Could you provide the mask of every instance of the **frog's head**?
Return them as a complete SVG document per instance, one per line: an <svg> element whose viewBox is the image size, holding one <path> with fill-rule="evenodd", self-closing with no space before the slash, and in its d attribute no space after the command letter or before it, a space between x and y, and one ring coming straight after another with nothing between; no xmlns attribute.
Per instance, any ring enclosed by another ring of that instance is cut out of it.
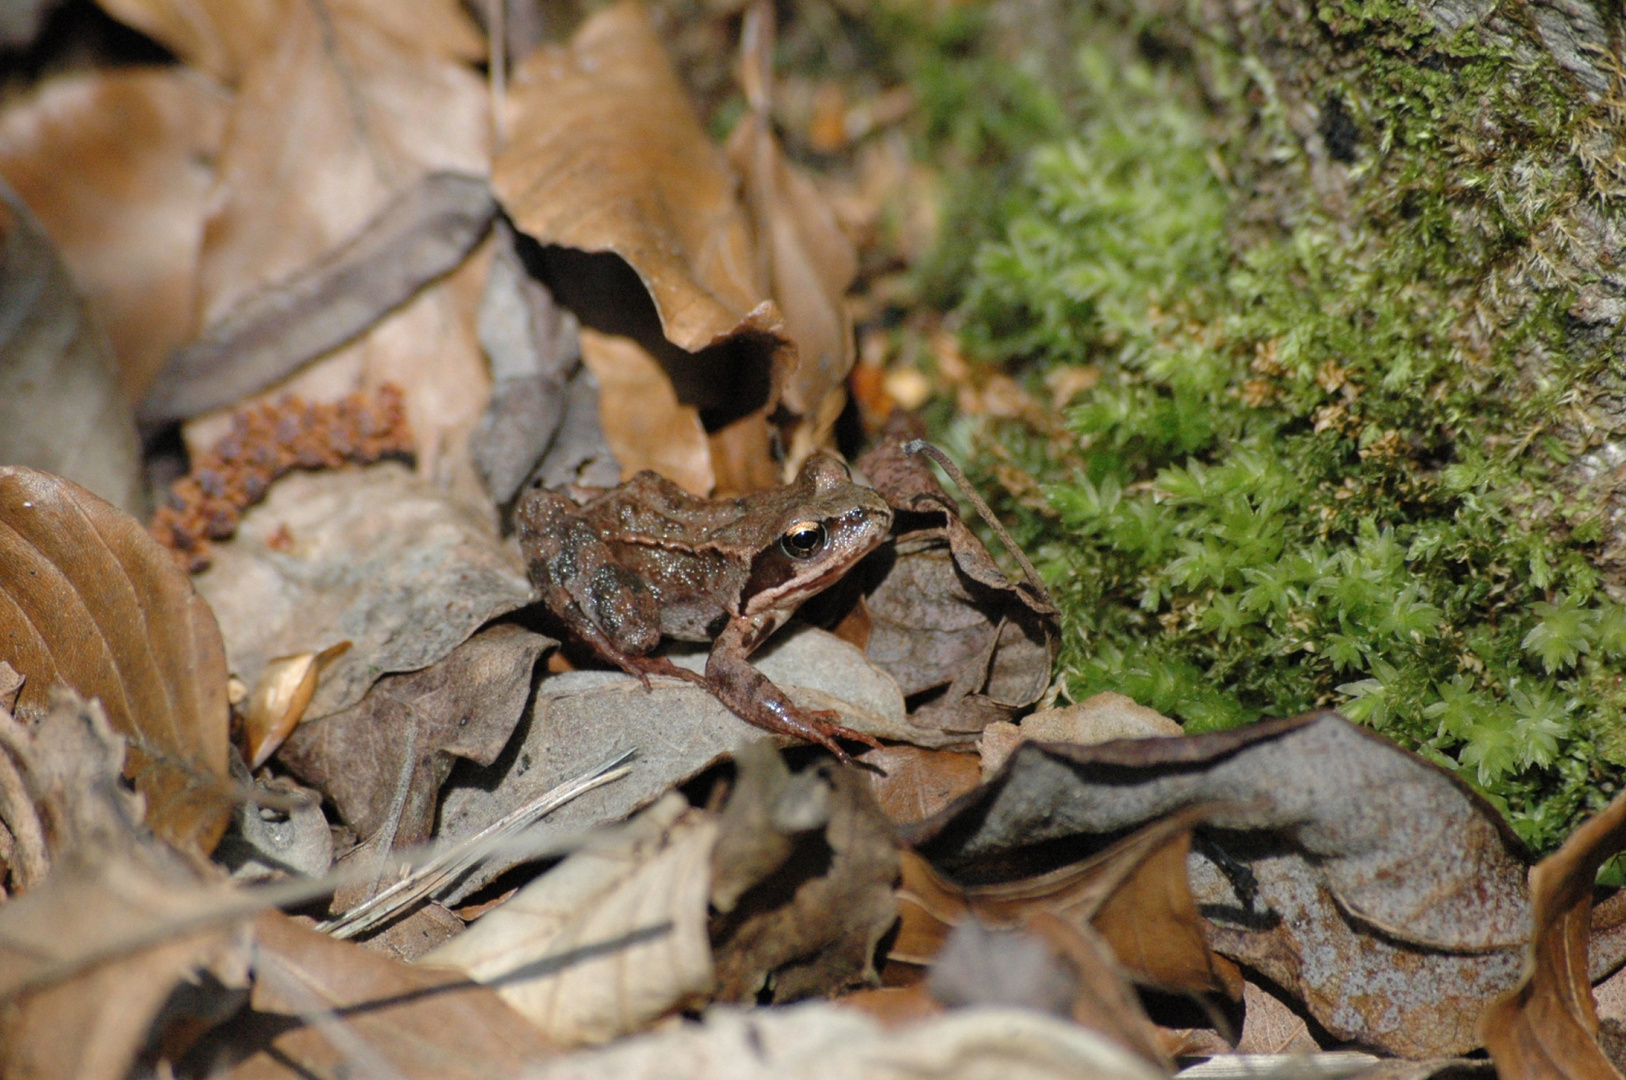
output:
<svg viewBox="0 0 1626 1080"><path fill-rule="evenodd" d="M846 466L834 457L815 455L804 464L796 480L775 499L775 527L752 559L750 574L741 595L741 612L747 616L772 611L790 612L807 599L829 587L888 536L893 516L890 507L874 489L854 483Z"/></svg>

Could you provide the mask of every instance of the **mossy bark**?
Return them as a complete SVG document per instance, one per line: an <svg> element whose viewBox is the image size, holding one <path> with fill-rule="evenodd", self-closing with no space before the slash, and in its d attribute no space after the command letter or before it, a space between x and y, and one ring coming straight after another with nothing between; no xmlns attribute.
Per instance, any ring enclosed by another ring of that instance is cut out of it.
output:
<svg viewBox="0 0 1626 1080"><path fill-rule="evenodd" d="M1143 27L1189 49L1209 99L1244 125L1227 145L1233 191L1242 193L1232 230L1243 247L1260 228L1288 229L1316 217L1364 249L1364 258L1397 260L1383 249L1410 245L1403 259L1429 274L1429 301L1447 305L1460 379L1484 383L1487 396L1539 398L1562 406L1506 438L1557 437L1547 445L1566 465L1553 476L1571 490L1553 498L1582 499L1606 509L1607 528L1594 556L1618 600L1626 583L1626 487L1619 466L1626 458L1626 370L1621 363L1626 306L1626 91L1622 81L1626 8L1606 0L1200 0L1164 5Z"/></svg>

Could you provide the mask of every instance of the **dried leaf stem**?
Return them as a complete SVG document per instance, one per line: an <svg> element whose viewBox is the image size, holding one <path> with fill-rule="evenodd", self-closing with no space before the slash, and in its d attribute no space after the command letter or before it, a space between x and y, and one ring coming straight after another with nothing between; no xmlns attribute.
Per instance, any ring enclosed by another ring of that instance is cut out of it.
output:
<svg viewBox="0 0 1626 1080"><path fill-rule="evenodd" d="M1037 571L964 474L942 449L923 439L915 439L904 444L902 450L909 454L924 454L940 466L998 537L1022 569L1025 579L1038 595L1049 602L1050 595Z"/></svg>

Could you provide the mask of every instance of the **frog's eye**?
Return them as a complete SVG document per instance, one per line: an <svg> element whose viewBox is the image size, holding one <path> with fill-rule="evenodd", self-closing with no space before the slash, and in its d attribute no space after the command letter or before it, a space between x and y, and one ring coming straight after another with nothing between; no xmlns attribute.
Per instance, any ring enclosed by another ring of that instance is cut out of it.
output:
<svg viewBox="0 0 1626 1080"><path fill-rule="evenodd" d="M809 520L795 523L781 536L780 545L785 554L795 559L806 559L818 553L825 545L827 538L827 531L821 522Z"/></svg>

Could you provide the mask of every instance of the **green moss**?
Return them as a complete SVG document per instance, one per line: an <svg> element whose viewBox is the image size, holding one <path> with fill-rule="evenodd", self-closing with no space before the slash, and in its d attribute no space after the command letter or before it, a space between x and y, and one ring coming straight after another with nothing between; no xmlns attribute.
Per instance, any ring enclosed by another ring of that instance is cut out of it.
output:
<svg viewBox="0 0 1626 1080"><path fill-rule="evenodd" d="M1466 36L1444 38L1395 3L1327 0L1317 9L1321 32L1356 39L1338 55L1355 58L1328 85L1361 125L1362 157L1350 172L1351 212L1335 220L1304 197L1302 207L1250 225L1246 198L1219 176L1305 176L1299 140L1286 131L1264 68L1212 46L1204 56L1209 87L1235 85L1238 98L1213 113L1191 107L1190 76L1091 45L1082 53L1083 117L1070 137L1037 148L1002 239L981 249L963 308L966 341L980 358L1011 364L1035 386L1056 365L1093 366L1100 378L1068 411L1065 431L991 421L959 429L991 484L1010 463L1040 479L1043 497L1005 500L1066 613L1061 669L1068 698L1116 689L1204 731L1330 705L1418 750L1479 785L1537 847L1551 847L1613 785L1606 758L1622 759L1626 610L1606 596L1593 556L1602 530L1597 509L1557 484L1560 467L1587 446L1551 421L1606 358L1574 354L1564 339L1569 290L1514 288L1542 270L1539 239L1576 200L1596 197L1593 178L1571 149L1575 94L1539 64L1521 70Z"/></svg>

